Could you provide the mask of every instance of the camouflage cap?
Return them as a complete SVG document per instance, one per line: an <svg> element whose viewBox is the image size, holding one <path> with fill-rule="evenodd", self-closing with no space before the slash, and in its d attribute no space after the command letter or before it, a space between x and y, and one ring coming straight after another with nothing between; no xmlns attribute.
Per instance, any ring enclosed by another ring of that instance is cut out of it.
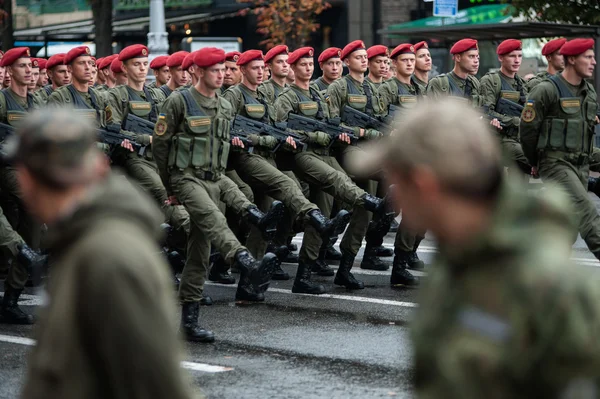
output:
<svg viewBox="0 0 600 399"><path fill-rule="evenodd" d="M63 187L81 183L91 178L97 164L97 157L101 155L96 146L97 136L96 130L85 118L81 118L77 113L66 109L58 110L45 109L33 113L24 120L17 130L16 135L6 140L3 150L6 160L16 165L21 165L25 167L34 175L48 184Z"/></svg>
<svg viewBox="0 0 600 399"><path fill-rule="evenodd" d="M457 189L464 193L481 193L494 187L487 187L493 178L501 176L502 166L500 148L487 120L482 119L482 115L461 100L450 98L437 100L424 99L402 116L401 122L396 121L392 135L384 138L349 159L352 173L368 176L378 172L383 166L385 170L406 171L418 166L428 167L448 187Z"/></svg>

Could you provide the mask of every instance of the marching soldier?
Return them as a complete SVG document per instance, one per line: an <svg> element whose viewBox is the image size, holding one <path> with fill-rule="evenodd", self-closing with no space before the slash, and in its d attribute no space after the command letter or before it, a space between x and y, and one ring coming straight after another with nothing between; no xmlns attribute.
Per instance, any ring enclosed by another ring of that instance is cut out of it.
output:
<svg viewBox="0 0 600 399"><path fill-rule="evenodd" d="M522 59L521 41L513 39L506 39L497 48L498 59L501 64L500 70L496 72L489 72L481 78L482 105L486 108L489 115L499 120L503 125L502 129L497 129L501 145L507 161L506 166L510 168L515 163L525 175L531 175L531 166L523 153L519 139L520 111L516 111L508 115L506 107L501 106L501 101L508 101L523 106L527 95L527 90L525 86L525 82L518 74Z"/></svg>
<svg viewBox="0 0 600 399"><path fill-rule="evenodd" d="M598 109L597 95L592 84L586 80L592 78L596 62L593 49L594 39L574 39L565 43L560 50L565 59L565 68L563 72L551 76L534 87L529 95L521 116L520 134L523 150L529 162L537 168L540 176L546 181L556 183L568 193L576 211L578 230L591 252L600 260L600 217L595 205L587 194L590 158L593 151L593 141Z"/></svg>
<svg viewBox="0 0 600 399"><path fill-rule="evenodd" d="M119 58L118 54L111 62L110 66L110 70L114 77L115 81L113 89L115 89L120 86L124 86L128 85L128 77L126 72L123 68L123 62Z"/></svg>
<svg viewBox="0 0 600 399"><path fill-rule="evenodd" d="M546 70L538 73L526 83L526 87L529 93L537 84L549 77L558 73L565 69L564 58L560 53L560 48L568 41L564 38L558 38L550 41L543 46L542 50L542 54L546 59L548 63L548 66Z"/></svg>
<svg viewBox="0 0 600 399"><path fill-rule="evenodd" d="M40 104L45 104L52 93L60 87L67 85L71 83L71 74L67 66L64 61L65 54L57 54L49 58L46 65L48 75L52 83L43 87L35 93Z"/></svg>
<svg viewBox="0 0 600 399"><path fill-rule="evenodd" d="M389 69L389 51L387 47L382 45L375 45L367 49L368 69L368 74L366 79L378 89L384 80L384 76Z"/></svg>
<svg viewBox="0 0 600 399"><path fill-rule="evenodd" d="M164 85L169 81L170 77L170 70L167 64L169 57L168 55L163 55L154 58L150 64L150 70L151 68L155 77L155 81L150 83L148 86L150 88L158 88Z"/></svg>
<svg viewBox="0 0 600 399"><path fill-rule="evenodd" d="M188 85L182 87L187 88L196 86L197 82L196 76L194 72L195 70L195 66L193 60L197 52L197 51L187 54L182 63L182 69L191 76L188 81Z"/></svg>
<svg viewBox="0 0 600 399"><path fill-rule="evenodd" d="M179 51L169 56L166 66L169 68L169 73L170 77L167 83L159 87L160 90L164 92L165 98L169 96L175 90L188 84L186 72L182 69L182 64L185 58L190 52L184 51Z"/></svg>
<svg viewBox="0 0 600 399"><path fill-rule="evenodd" d="M31 58L32 68L31 75L31 79L28 85L28 92L31 94L35 94L35 93L38 89L37 83L39 79L40 71L39 66L39 62L37 58Z"/></svg>
<svg viewBox="0 0 600 399"><path fill-rule="evenodd" d="M97 63L99 75L103 75L104 83L97 88L104 91L112 88L116 86L116 79L114 73L112 72L111 65L114 59L118 57L117 54L105 57Z"/></svg>
<svg viewBox="0 0 600 399"><path fill-rule="evenodd" d="M361 208L379 214L387 213L386 201L376 197L357 187L347 175L331 152L331 136L323 131L299 131L298 133L304 136L308 145L307 151L295 153L294 172L310 185L310 201L318 205L324 215L331 214L331 209L334 198L350 205L354 209ZM286 122L291 114L297 114L321 121L327 121L330 117L329 107L324 97L318 90L310 88L310 80L314 71L314 50L308 46L297 50L290 54L289 62L295 73L296 83L285 89L275 102L276 122ZM316 294L325 293L323 285L311 283L311 268L315 265L322 243L320 236L312 227L308 226L305 232L303 245L301 250L298 270L292 291ZM356 279L351 272L353 262L345 262L340 265L333 284L344 286L350 289L362 289L365 285ZM344 133L338 136L339 145L350 144L351 138Z"/></svg>
<svg viewBox="0 0 600 399"><path fill-rule="evenodd" d="M319 66L323 73L323 75L312 82L311 81L311 86L322 92L325 92L330 84L341 77L343 66L340 57L341 53L341 49L336 47L332 47L325 50L319 55L318 60Z"/></svg>
<svg viewBox="0 0 600 399"><path fill-rule="evenodd" d="M270 79L266 81L261 85L270 103L274 103L276 99L287 85L287 77L290 73L290 67L288 63L289 51L287 46L283 45L278 45L269 50L264 57L264 62L268 67L271 74Z"/></svg>
<svg viewBox="0 0 600 399"><path fill-rule="evenodd" d="M242 142L235 138L230 142L230 123L233 113L231 103L216 94L223 83L225 54L223 50L209 47L196 51L194 57L194 72L198 81L196 86L173 93L163 105L163 110L156 124L153 137L155 157L159 172L172 204L180 203L184 205L192 220L188 242L187 261L182 275L179 296L182 307L182 330L188 340L206 342L214 341L214 335L198 325L199 307L209 262L211 244L215 246L229 264L235 263L242 273L236 294L237 300L264 301L264 293L277 263L275 255L267 253L260 264L240 243L228 227L225 217L218 208L220 199L264 231L275 224L281 215L281 203L275 204L269 214L264 214L239 191L233 182L223 175L228 159L230 146L243 146Z"/></svg>
<svg viewBox="0 0 600 399"><path fill-rule="evenodd" d="M232 52L226 53L226 57L225 68L226 66L224 81L221 93L223 93L229 88L242 82L242 75L239 67L236 63L241 55L241 53L237 51Z"/></svg>
<svg viewBox="0 0 600 399"><path fill-rule="evenodd" d="M411 79L413 83L418 85L421 93L425 93L429 80L429 73L432 68L432 60L430 52L428 46L427 42L422 41L415 44L414 46L416 58L415 67L413 75Z"/></svg>
<svg viewBox="0 0 600 399"><path fill-rule="evenodd" d="M47 64L47 60L43 58L38 58L39 72L40 72L37 83L37 87L36 91L37 91L48 84Z"/></svg>

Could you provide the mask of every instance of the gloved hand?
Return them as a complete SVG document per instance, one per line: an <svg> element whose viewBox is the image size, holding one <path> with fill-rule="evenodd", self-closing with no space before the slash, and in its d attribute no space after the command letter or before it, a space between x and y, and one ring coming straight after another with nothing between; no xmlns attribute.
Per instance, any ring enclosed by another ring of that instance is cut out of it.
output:
<svg viewBox="0 0 600 399"><path fill-rule="evenodd" d="M260 142L260 136L256 134L250 134L252 135L248 135L248 139L252 144L254 146L258 146Z"/></svg>
<svg viewBox="0 0 600 399"><path fill-rule="evenodd" d="M278 141L275 137L269 136L260 136L259 139L259 146L264 147L270 149L274 148L277 145Z"/></svg>
<svg viewBox="0 0 600 399"><path fill-rule="evenodd" d="M321 146L326 147L330 144L331 139L329 135L327 133L319 131L315 131L317 132L310 132L307 134L311 143L315 143Z"/></svg>
<svg viewBox="0 0 600 399"><path fill-rule="evenodd" d="M367 140L376 139L378 139L382 137L383 135L382 133L375 129L367 129L364 136Z"/></svg>

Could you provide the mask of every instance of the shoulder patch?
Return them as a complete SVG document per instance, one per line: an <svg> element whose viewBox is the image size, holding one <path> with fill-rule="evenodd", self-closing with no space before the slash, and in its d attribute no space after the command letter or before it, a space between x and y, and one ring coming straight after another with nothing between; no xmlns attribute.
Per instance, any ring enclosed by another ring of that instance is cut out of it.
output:
<svg viewBox="0 0 600 399"><path fill-rule="evenodd" d="M533 121L534 120L536 115L535 110L533 106L533 101L528 101L522 113L521 119L525 122L529 123Z"/></svg>
<svg viewBox="0 0 600 399"><path fill-rule="evenodd" d="M112 120L112 116L113 116L111 107L109 106L111 105L107 105L105 108L105 114L106 122L111 122Z"/></svg>
<svg viewBox="0 0 600 399"><path fill-rule="evenodd" d="M167 126L166 117L164 114L160 114L155 126L154 132L157 136L161 136L165 134L167 130Z"/></svg>

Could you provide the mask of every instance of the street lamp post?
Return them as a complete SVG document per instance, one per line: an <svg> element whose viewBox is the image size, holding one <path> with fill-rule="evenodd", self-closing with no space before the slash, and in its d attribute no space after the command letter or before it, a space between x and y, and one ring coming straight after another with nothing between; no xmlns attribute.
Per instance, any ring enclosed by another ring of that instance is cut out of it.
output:
<svg viewBox="0 0 600 399"><path fill-rule="evenodd" d="M150 54L150 59L160 55L167 55L169 50L168 35L166 31L164 4L163 0L150 0L150 27L148 35L148 47Z"/></svg>

